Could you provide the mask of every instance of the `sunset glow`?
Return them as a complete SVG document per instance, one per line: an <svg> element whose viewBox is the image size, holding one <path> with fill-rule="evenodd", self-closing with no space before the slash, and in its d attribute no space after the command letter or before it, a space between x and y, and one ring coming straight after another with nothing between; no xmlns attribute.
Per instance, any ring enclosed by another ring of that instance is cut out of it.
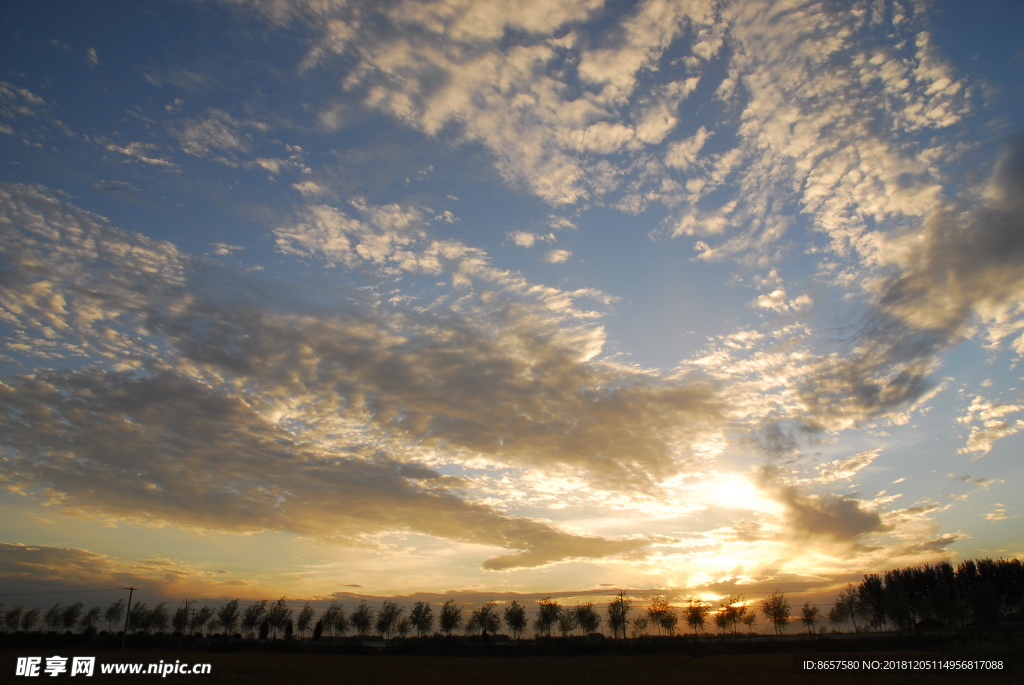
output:
<svg viewBox="0 0 1024 685"><path fill-rule="evenodd" d="M324 599L333 595L501 597L555 593L608 600L620 588L717 601L734 594L751 603L777 587L794 594L830 592L871 572L930 561L1024 555L1020 492L1024 478L1024 57L1020 2L604 0L198 0L168 3L5 2L0 32L0 588L11 595L140 586L153 597Z"/></svg>

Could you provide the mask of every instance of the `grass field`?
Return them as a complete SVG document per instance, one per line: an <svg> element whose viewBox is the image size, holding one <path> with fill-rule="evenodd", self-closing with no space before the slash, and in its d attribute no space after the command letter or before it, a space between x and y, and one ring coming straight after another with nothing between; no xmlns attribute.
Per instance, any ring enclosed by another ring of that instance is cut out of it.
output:
<svg viewBox="0 0 1024 685"><path fill-rule="evenodd" d="M788 685L840 683L923 684L1020 683L1021 674L965 672L955 673L915 672L797 673L793 654L721 655L694 658L677 655L625 656L468 657L352 656L223 653L185 654L174 652L100 652L78 655L97 656L96 674L91 678L67 676L28 678L14 676L16 658L26 653L3 652L0 682L28 682L141 683L190 683L265 685L284 683L300 683L311 685L347 683L391 685L426 685L458 683L477 683L489 685L514 685L538 683L565 685L666 685L676 683L706 683L729 685L784 684ZM100 675L99 663L155 663L161 660L211 663L212 675ZM895 653L887 656L903 659L936 658L922 653Z"/></svg>

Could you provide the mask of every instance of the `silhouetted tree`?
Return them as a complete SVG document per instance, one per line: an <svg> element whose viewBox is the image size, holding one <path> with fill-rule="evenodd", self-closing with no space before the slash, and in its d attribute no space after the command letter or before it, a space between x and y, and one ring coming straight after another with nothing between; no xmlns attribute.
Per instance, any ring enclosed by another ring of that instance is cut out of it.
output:
<svg viewBox="0 0 1024 685"><path fill-rule="evenodd" d="M271 629L273 630L273 639L277 640L278 631L283 630L285 626L291 619L293 612L288 606L283 597L282 597L270 607L267 616L267 620Z"/></svg>
<svg viewBox="0 0 1024 685"><path fill-rule="evenodd" d="M508 627L513 639L520 640L528 625L528 621L525 608L514 600L510 604L505 607L503 612L505 625Z"/></svg>
<svg viewBox="0 0 1024 685"><path fill-rule="evenodd" d="M699 634L705 632L706 622L711 608L710 604L703 601L698 597L691 597L685 610L687 626L693 631Z"/></svg>
<svg viewBox="0 0 1024 685"><path fill-rule="evenodd" d="M577 623L584 634L592 634L599 630L602 620L600 616L595 609L592 602L588 602L582 605L577 605L574 610L576 614Z"/></svg>
<svg viewBox="0 0 1024 685"><path fill-rule="evenodd" d="M124 616L126 605L125 599L119 599L108 606L104 613L104 620L108 620L108 632L113 632L112 627L114 623L120 624Z"/></svg>
<svg viewBox="0 0 1024 685"><path fill-rule="evenodd" d="M7 611L4 616L4 622L8 632L16 632L24 610L24 606L17 606Z"/></svg>
<svg viewBox="0 0 1024 685"><path fill-rule="evenodd" d="M631 608L631 601L620 591L618 597L610 603L607 608L609 627L612 633L613 638L618 638L625 639L628 625L628 619Z"/></svg>
<svg viewBox="0 0 1024 685"><path fill-rule="evenodd" d="M846 588L838 595L833 606L828 615L829 621L834 625L844 626L848 622L852 622L855 633L857 630L857 626L859 595L852 584L848 584Z"/></svg>
<svg viewBox="0 0 1024 685"><path fill-rule="evenodd" d="M231 634L235 632L240 616L239 599L230 601L226 604L217 612L217 616L224 630L225 634Z"/></svg>
<svg viewBox="0 0 1024 685"><path fill-rule="evenodd" d="M352 614L350 620L358 635L363 636L368 635L370 629L374 621L374 614L364 599Z"/></svg>
<svg viewBox="0 0 1024 685"><path fill-rule="evenodd" d="M315 615L314 609L307 602L301 610L297 620L297 627L301 637L304 637L306 631L311 628L313 619Z"/></svg>
<svg viewBox="0 0 1024 685"><path fill-rule="evenodd" d="M31 631L34 626L38 621L41 613L37 607L24 612L21 621L22 630L26 632Z"/></svg>
<svg viewBox="0 0 1024 685"><path fill-rule="evenodd" d="M242 612L241 619L241 629L246 632L247 639L253 639L256 631L265 617L267 609L268 600L262 600L249 606Z"/></svg>
<svg viewBox="0 0 1024 685"><path fill-rule="evenodd" d="M334 637L335 633L335 622L339 615L344 613L341 606L335 602L332 602L330 606L325 610L322 616L322 627L323 631L326 631L328 637Z"/></svg>
<svg viewBox="0 0 1024 685"><path fill-rule="evenodd" d="M670 609L670 605L664 597L660 596L653 596L646 610L650 624L655 626L658 633L660 636L662 627L662 619Z"/></svg>
<svg viewBox="0 0 1024 685"><path fill-rule="evenodd" d="M761 602L761 607L762 613L773 626L777 636L787 628L791 606L784 594L778 588Z"/></svg>
<svg viewBox="0 0 1024 685"><path fill-rule="evenodd" d="M82 602L79 601L64 608L61 613L61 624L65 631L69 631L76 626L82 613L84 606Z"/></svg>
<svg viewBox="0 0 1024 685"><path fill-rule="evenodd" d="M207 623L207 630L208 634L216 634L220 632L222 628L222 625L217 612L215 611L213 615Z"/></svg>
<svg viewBox="0 0 1024 685"><path fill-rule="evenodd" d="M861 605L869 618L871 624L876 630L880 630L884 625L886 620L885 608L886 602L883 580L876 574L866 574L858 587L858 593Z"/></svg>
<svg viewBox="0 0 1024 685"><path fill-rule="evenodd" d="M83 613L83 614L79 620L80 629L84 632L94 628L95 624L101 619L103 609L99 606L96 606Z"/></svg>
<svg viewBox="0 0 1024 685"><path fill-rule="evenodd" d="M292 639L293 635L293 622L290 617L285 624L284 633L284 639L287 641Z"/></svg>
<svg viewBox="0 0 1024 685"><path fill-rule="evenodd" d="M719 613L728 628L735 634L738 630L738 626L746 613L747 608L743 603L743 595L730 595L721 602ZM716 626L718 620L716 615Z"/></svg>
<svg viewBox="0 0 1024 685"><path fill-rule="evenodd" d="M758 616L756 609L748 607L745 615L740 620L740 622L747 626L749 633L753 633L755 624L756 624Z"/></svg>
<svg viewBox="0 0 1024 685"><path fill-rule="evenodd" d="M408 617L401 617L396 624L395 631L400 638L406 637L412 628L412 623Z"/></svg>
<svg viewBox="0 0 1024 685"><path fill-rule="evenodd" d="M561 607L557 601L552 600L549 596L538 601L538 612L534 622L534 629L537 634L543 634L550 638L552 628L556 627L561 611Z"/></svg>
<svg viewBox="0 0 1024 685"><path fill-rule="evenodd" d="M475 619L476 624L480 630L495 634L499 631L501 622L497 607L493 602L488 602L481 606L477 609L473 610L471 620Z"/></svg>
<svg viewBox="0 0 1024 685"><path fill-rule="evenodd" d="M158 632L166 631L169 626L170 619L169 612L166 606L166 602L161 602L152 609L149 616L148 626Z"/></svg>
<svg viewBox="0 0 1024 685"><path fill-rule="evenodd" d="M176 609L175 613L172 618L171 624L175 632L182 636L187 631L189 623L189 612L187 606L183 605Z"/></svg>
<svg viewBox="0 0 1024 685"><path fill-rule="evenodd" d="M817 606L812 606L808 600L801 609L801 615L800 619L807 629L809 634L813 634L814 627L820 614Z"/></svg>
<svg viewBox="0 0 1024 685"><path fill-rule="evenodd" d="M565 607L560 610L556 623L559 632L563 638L568 636L574 630L578 627L578 616L574 609Z"/></svg>
<svg viewBox="0 0 1024 685"><path fill-rule="evenodd" d="M136 632L140 631L147 632L151 623L150 614L151 613L146 603L142 602L137 602L131 608L128 614L128 628L129 632Z"/></svg>
<svg viewBox="0 0 1024 685"><path fill-rule="evenodd" d="M332 634L337 636L344 637L346 636L350 627L350 618L343 609L344 608L340 606L334 618L332 624Z"/></svg>
<svg viewBox="0 0 1024 685"><path fill-rule="evenodd" d="M268 618L264 618L261 623L259 629L258 639L261 641L266 641L269 636L270 626Z"/></svg>
<svg viewBox="0 0 1024 685"><path fill-rule="evenodd" d="M214 617L215 613L213 609L207 606L204 606L194 613L191 631L193 634L197 632L202 633L204 629Z"/></svg>
<svg viewBox="0 0 1024 685"><path fill-rule="evenodd" d="M713 622L720 633L725 633L729 631L731 624L730 616L724 611L720 610L714 614Z"/></svg>
<svg viewBox="0 0 1024 685"><path fill-rule="evenodd" d="M376 628L379 634L389 639L392 637L395 630L404 610L401 605L386 599L377 613Z"/></svg>
<svg viewBox="0 0 1024 685"><path fill-rule="evenodd" d="M46 625L48 630L53 631L62 623L62 610L59 603L57 603L46 612L43 617L43 620Z"/></svg>
<svg viewBox="0 0 1024 685"><path fill-rule="evenodd" d="M439 621L439 627L442 633L448 636L462 625L462 613L461 609L457 604L453 598L445 602L441 609Z"/></svg>
<svg viewBox="0 0 1024 685"><path fill-rule="evenodd" d="M419 637L430 633L433 627L434 618L432 607L427 603L423 601L417 601L411 610L409 618Z"/></svg>
<svg viewBox="0 0 1024 685"><path fill-rule="evenodd" d="M313 641L318 641L321 639L323 632L323 619L318 620L313 630L313 635L312 637Z"/></svg>
<svg viewBox="0 0 1024 685"><path fill-rule="evenodd" d="M647 634L647 630L650 622L649 617L645 612L632 618L631 625L632 630L631 634L634 639L638 638Z"/></svg>

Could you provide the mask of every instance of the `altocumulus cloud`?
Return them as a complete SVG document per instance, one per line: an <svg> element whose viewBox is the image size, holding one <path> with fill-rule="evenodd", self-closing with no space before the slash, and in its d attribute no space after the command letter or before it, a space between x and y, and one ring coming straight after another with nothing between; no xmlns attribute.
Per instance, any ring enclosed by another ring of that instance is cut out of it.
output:
<svg viewBox="0 0 1024 685"><path fill-rule="evenodd" d="M89 366L5 378L0 390L7 459L1 465L5 487L45 499L77 514L228 531L282 530L343 540L373 530L407 530L519 551L486 561L489 569L539 565L568 558L608 556L645 549L645 539L607 539L563 531L547 522L511 516L461 495L461 483L424 465L439 454L480 456L509 465L578 471L605 488L643 488L685 465L692 441L721 421L712 386L697 382L666 382L635 370L583 361L580 335L498 293L469 308L431 317L355 304L349 314L302 314L219 292L216 300L202 290L216 266L181 253L172 246L121 231L35 188L11 187L3 191L4 319L11 329L12 353L65 361L82 357L106 360Z"/></svg>

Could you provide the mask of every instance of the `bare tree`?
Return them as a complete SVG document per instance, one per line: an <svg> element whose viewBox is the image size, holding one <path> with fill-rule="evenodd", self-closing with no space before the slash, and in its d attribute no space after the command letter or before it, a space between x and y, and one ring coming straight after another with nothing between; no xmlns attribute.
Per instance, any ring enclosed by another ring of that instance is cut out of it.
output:
<svg viewBox="0 0 1024 685"><path fill-rule="evenodd" d="M453 598L446 601L442 607L440 614L439 627L443 634L450 636L453 631L458 629L462 623L462 611Z"/></svg>
<svg viewBox="0 0 1024 685"><path fill-rule="evenodd" d="M807 628L809 634L813 634L814 627L819 615L819 611L817 606L812 606L808 600L801 609L801 621Z"/></svg>
<svg viewBox="0 0 1024 685"><path fill-rule="evenodd" d="M520 640L528 625L525 608L514 600L511 604L507 605L504 610L504 622L512 634L513 639Z"/></svg>
<svg viewBox="0 0 1024 685"><path fill-rule="evenodd" d="M434 619L432 607L427 603L423 601L417 601L411 610L409 618L412 625L415 629L419 638L432 631Z"/></svg>
<svg viewBox="0 0 1024 685"><path fill-rule="evenodd" d="M771 622L777 635L784 631L787 628L791 606L789 602L781 591L777 589L764 599L761 604L761 610L766 619Z"/></svg>
<svg viewBox="0 0 1024 685"><path fill-rule="evenodd" d="M621 590L618 597L610 603L607 608L609 629L610 627L613 637L624 639L626 635L628 623L628 618L631 608L631 601L625 597Z"/></svg>

